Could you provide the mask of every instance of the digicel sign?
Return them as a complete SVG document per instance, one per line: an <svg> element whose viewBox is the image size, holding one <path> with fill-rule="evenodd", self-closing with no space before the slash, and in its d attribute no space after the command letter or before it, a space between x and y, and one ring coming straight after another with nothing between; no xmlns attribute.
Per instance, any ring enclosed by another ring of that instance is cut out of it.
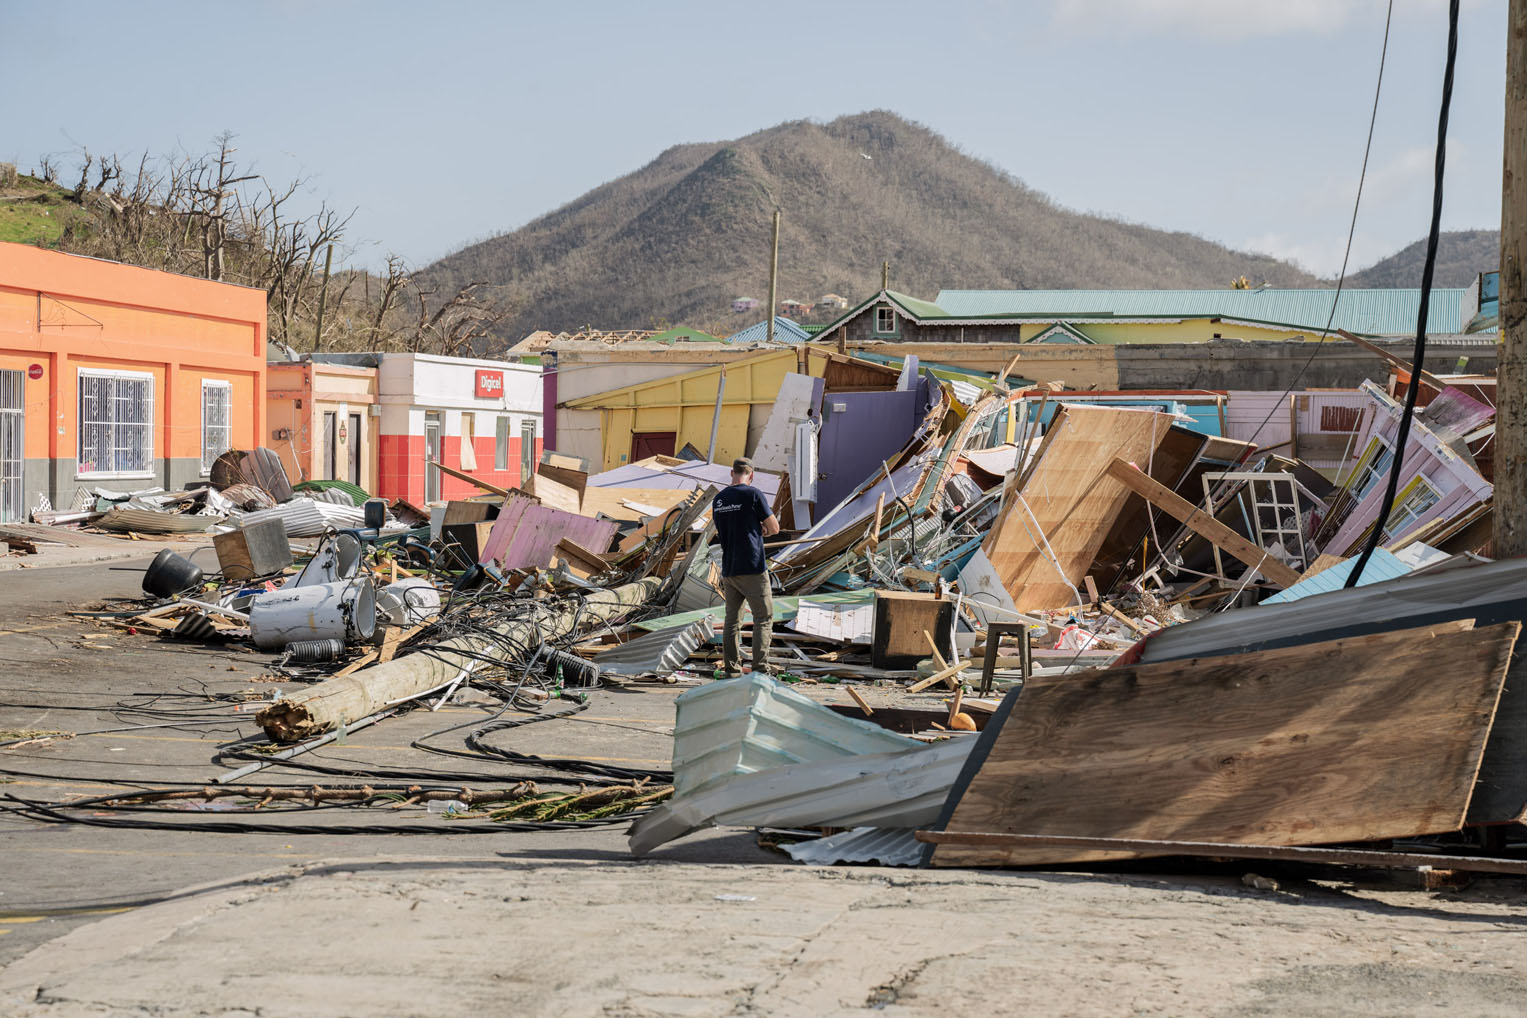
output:
<svg viewBox="0 0 1527 1018"><path fill-rule="evenodd" d="M503 395L503 372L499 370L491 370L481 369L476 371L476 384L475 395L480 398L495 398Z"/></svg>

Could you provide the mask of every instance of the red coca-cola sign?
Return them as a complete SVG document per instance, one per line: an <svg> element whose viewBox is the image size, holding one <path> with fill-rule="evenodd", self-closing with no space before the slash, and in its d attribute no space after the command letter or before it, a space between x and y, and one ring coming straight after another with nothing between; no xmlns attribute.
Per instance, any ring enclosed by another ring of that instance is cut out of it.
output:
<svg viewBox="0 0 1527 1018"><path fill-rule="evenodd" d="M28 376L31 380L38 380L42 378L44 374L43 365L34 363L30 365L27 370Z"/></svg>
<svg viewBox="0 0 1527 1018"><path fill-rule="evenodd" d="M498 398L504 394L504 372L499 370L478 369L476 373L476 380L475 395L479 398Z"/></svg>

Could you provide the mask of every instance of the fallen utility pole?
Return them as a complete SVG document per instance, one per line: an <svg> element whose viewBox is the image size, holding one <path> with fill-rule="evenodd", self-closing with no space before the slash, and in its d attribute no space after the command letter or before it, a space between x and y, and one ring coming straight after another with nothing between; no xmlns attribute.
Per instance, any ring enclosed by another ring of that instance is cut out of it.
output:
<svg viewBox="0 0 1527 1018"><path fill-rule="evenodd" d="M285 743L316 736L445 686L482 665L484 656L493 653L497 644L484 636L468 634L430 645L428 653L409 654L347 676L331 678L281 700L259 713L256 719L271 739ZM594 626L609 622L653 600L663 584L662 578L649 578L591 595L579 605L537 621L506 621L492 628L501 640L513 645L532 647L571 634L580 626Z"/></svg>

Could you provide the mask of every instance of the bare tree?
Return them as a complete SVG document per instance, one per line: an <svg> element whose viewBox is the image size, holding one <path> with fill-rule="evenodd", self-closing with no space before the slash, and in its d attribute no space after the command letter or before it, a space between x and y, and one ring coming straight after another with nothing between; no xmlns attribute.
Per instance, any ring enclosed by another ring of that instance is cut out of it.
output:
<svg viewBox="0 0 1527 1018"><path fill-rule="evenodd" d="M432 308L430 298L438 294L434 288L413 288L418 308L416 323L407 339L407 348L414 352L432 352L449 356L456 356L472 351L474 341L488 337L494 327L511 315L515 309L512 303L498 299L487 282L475 281L463 285L451 296Z"/></svg>
<svg viewBox="0 0 1527 1018"><path fill-rule="evenodd" d="M225 131L215 139L219 149L216 156L201 163L194 175L193 192L199 200L199 210L202 215L202 240L204 263L204 277L223 281L225 272L225 250L228 234L227 202L237 194L231 190L233 185L260 178L254 173L239 175L233 160L232 133Z"/></svg>

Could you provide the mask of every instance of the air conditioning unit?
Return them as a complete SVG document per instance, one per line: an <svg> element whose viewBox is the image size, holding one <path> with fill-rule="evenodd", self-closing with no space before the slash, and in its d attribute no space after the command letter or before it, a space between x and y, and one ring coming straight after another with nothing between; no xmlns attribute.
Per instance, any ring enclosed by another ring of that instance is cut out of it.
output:
<svg viewBox="0 0 1527 1018"><path fill-rule="evenodd" d="M369 404L368 412L370 417L375 418L380 418L382 411L382 407L378 404Z"/></svg>

